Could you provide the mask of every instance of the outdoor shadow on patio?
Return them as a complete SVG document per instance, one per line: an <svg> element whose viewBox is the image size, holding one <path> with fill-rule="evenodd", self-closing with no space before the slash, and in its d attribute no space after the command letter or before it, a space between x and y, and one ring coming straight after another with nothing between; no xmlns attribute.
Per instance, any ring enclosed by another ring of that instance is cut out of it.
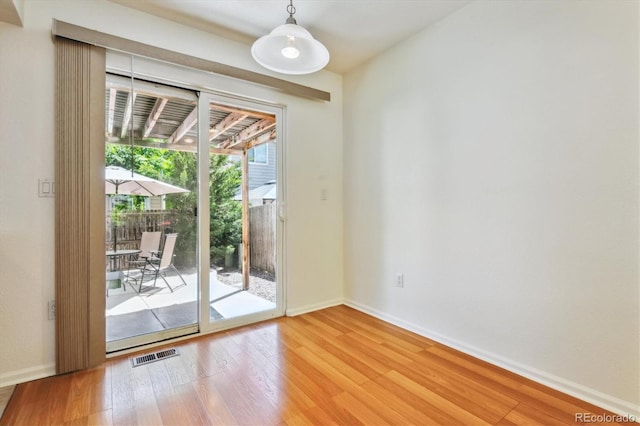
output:
<svg viewBox="0 0 640 426"><path fill-rule="evenodd" d="M128 338L132 336L140 335L165 330L154 314L149 310L140 311L110 316L106 316L106 338L108 342Z"/></svg>
<svg viewBox="0 0 640 426"><path fill-rule="evenodd" d="M106 333L107 341L113 341L150 333L197 323L197 301L192 301L183 303L109 316L106 317Z"/></svg>
<svg viewBox="0 0 640 426"><path fill-rule="evenodd" d="M162 325L167 329L180 327L186 325L195 324L197 321L197 305L196 301L166 306L152 309L151 311Z"/></svg>

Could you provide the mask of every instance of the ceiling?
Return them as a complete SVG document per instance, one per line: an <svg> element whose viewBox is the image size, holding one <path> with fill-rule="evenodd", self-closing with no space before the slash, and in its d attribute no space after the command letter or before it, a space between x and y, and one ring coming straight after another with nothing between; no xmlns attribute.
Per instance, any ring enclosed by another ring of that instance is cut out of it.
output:
<svg viewBox="0 0 640 426"><path fill-rule="evenodd" d="M332 57L327 69L339 73L345 72L448 15L472 0L294 0L297 21L327 46ZM138 81L132 97L130 81L116 76L109 76L105 95L107 143L130 144L132 135L134 145L195 152L197 145L196 123L197 113L195 98L155 84ZM109 0L116 3L246 44L248 48L258 38L286 21L288 0ZM275 117L252 111L245 111L212 104L209 111L211 127L209 133L210 150L217 153L236 154L261 144L275 141Z"/></svg>
<svg viewBox="0 0 640 426"><path fill-rule="evenodd" d="M364 62L464 6L473 0L294 0L296 21L327 47L331 55L328 70L341 74ZM288 16L286 9L289 2L285 0L109 0L116 3L230 39L250 45L259 37L268 33L277 26L283 24Z"/></svg>
<svg viewBox="0 0 640 426"><path fill-rule="evenodd" d="M105 123L107 143L184 151L197 153L197 102L195 93L188 91L139 80L132 81L124 77L108 74L106 83L105 100ZM274 115L217 104L209 104L209 148L211 153L238 155L251 148L269 142L276 142L276 119ZM134 84L134 96L130 88Z"/></svg>

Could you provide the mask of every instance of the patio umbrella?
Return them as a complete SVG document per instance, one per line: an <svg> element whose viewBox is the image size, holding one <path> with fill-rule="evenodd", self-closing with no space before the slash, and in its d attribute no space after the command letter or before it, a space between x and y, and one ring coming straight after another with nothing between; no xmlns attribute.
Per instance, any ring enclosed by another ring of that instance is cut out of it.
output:
<svg viewBox="0 0 640 426"><path fill-rule="evenodd" d="M107 166L105 169L105 193L109 195L114 195L157 196L176 193L185 193L190 192L189 190L166 183L131 171L117 166ZM115 222L113 225L113 234L114 238L113 245L113 251L117 251L117 234L115 231Z"/></svg>
<svg viewBox="0 0 640 426"><path fill-rule="evenodd" d="M105 169L105 194L115 194L145 196L157 196L175 193L185 193L190 192L189 190L166 183L131 171L117 166L107 166Z"/></svg>

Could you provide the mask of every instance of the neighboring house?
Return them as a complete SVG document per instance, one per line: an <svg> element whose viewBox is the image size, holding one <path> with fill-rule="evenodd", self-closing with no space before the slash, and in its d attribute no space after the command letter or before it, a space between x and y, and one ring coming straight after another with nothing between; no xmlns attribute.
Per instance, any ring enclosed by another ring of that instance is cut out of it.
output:
<svg viewBox="0 0 640 426"><path fill-rule="evenodd" d="M255 147L248 151L249 167L249 189L250 193L249 200L251 206L266 204L274 202L276 198L276 180L277 176L276 163L276 142L270 142L265 144ZM234 199L240 201L242 198L239 190ZM239 161L239 157L232 157L235 161Z"/></svg>
<svg viewBox="0 0 640 426"><path fill-rule="evenodd" d="M277 177L276 158L276 143L275 141L256 146L248 151L249 169L249 190L254 189L270 181L275 181ZM240 161L240 156L230 156L229 158L233 161Z"/></svg>
<svg viewBox="0 0 640 426"><path fill-rule="evenodd" d="M249 190L249 202L250 206L255 206L274 203L277 198L277 192L276 181L272 180L258 187ZM241 201L243 196L239 193L234 196L234 200Z"/></svg>
<svg viewBox="0 0 640 426"><path fill-rule="evenodd" d="M249 162L249 189L251 190L263 185L268 182L275 181L277 177L276 166L276 142L270 142L253 148L248 152Z"/></svg>

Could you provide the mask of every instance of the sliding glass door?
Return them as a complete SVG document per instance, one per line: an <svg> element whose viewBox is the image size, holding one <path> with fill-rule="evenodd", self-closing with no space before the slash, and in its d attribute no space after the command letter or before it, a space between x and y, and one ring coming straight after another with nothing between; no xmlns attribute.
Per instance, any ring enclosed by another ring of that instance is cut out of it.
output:
<svg viewBox="0 0 640 426"><path fill-rule="evenodd" d="M208 161L209 166L204 177L208 182L208 219L204 226L209 232L205 239L209 257L201 259L203 267L202 274L206 274L209 281L202 302L203 330L220 329L282 315L283 311L281 280L278 273L281 226L278 213L278 179L280 178L278 136L281 126L282 112L280 108L222 95L204 94L200 97L200 106L205 112L209 125L201 134L202 161ZM209 266L204 270L205 261Z"/></svg>
<svg viewBox="0 0 640 426"><path fill-rule="evenodd" d="M105 273L107 352L113 352L188 334L208 332L284 315L283 274L283 148L284 108L277 105L216 93L202 83L185 84L190 78L199 79L201 75L185 74L185 70L137 58L134 68L133 59L110 53L105 98L105 195L106 199L105 224L107 269Z"/></svg>
<svg viewBox="0 0 640 426"><path fill-rule="evenodd" d="M106 274L106 321L107 353L199 331L199 291L197 245L198 227L196 214L198 205L198 105L196 92L109 73L106 80L105 196L106 200L105 223L107 269Z"/></svg>

